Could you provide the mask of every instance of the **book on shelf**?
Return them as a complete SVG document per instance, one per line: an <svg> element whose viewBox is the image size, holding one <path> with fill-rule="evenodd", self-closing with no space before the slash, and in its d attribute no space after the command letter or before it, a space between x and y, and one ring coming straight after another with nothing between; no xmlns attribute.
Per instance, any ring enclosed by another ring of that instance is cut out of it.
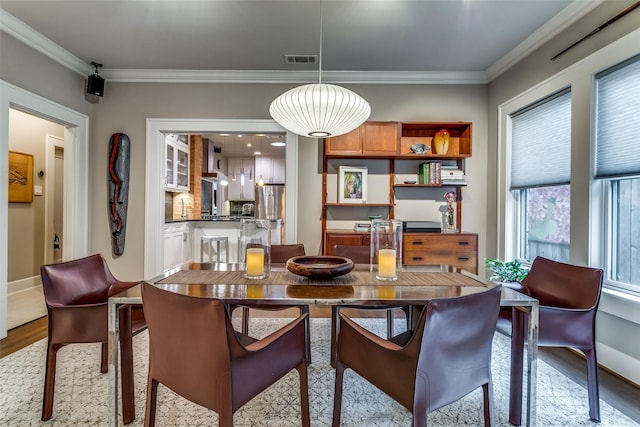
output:
<svg viewBox="0 0 640 427"><path fill-rule="evenodd" d="M442 166L441 162L435 161L420 164L419 169L419 183L429 185L441 185L441 172Z"/></svg>
<svg viewBox="0 0 640 427"><path fill-rule="evenodd" d="M467 185L467 183L465 179L463 178L459 179L442 179L442 185Z"/></svg>

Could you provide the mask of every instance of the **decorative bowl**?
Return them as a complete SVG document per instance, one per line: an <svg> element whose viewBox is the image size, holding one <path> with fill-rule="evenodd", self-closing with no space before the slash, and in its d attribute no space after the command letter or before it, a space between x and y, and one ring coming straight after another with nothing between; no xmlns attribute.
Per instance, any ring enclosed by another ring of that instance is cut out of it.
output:
<svg viewBox="0 0 640 427"><path fill-rule="evenodd" d="M404 184L416 184L416 181L414 180L407 180L409 181L404 181Z"/></svg>
<svg viewBox="0 0 640 427"><path fill-rule="evenodd" d="M328 278L336 277L347 274L354 268L354 264L351 259L337 256L299 256L288 259L286 263L287 270L294 274L305 277Z"/></svg>
<svg viewBox="0 0 640 427"><path fill-rule="evenodd" d="M376 219L380 219L381 217L381 215L372 215L368 216L369 221L371 221Z"/></svg>
<svg viewBox="0 0 640 427"><path fill-rule="evenodd" d="M425 153L430 150L430 147L426 145L421 143L416 143L418 144L412 144L410 148L413 153L420 154Z"/></svg>

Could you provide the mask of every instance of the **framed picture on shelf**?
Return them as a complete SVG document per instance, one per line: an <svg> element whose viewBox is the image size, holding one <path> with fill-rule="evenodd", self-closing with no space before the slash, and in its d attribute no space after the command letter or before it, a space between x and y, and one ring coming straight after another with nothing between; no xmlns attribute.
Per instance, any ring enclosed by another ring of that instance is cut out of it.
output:
<svg viewBox="0 0 640 427"><path fill-rule="evenodd" d="M367 177L368 169L364 167L339 166L338 189L338 203L351 204L361 203L366 203L367 197Z"/></svg>
<svg viewBox="0 0 640 427"><path fill-rule="evenodd" d="M10 151L9 152L8 196L8 202L30 203L33 202L33 155Z"/></svg>

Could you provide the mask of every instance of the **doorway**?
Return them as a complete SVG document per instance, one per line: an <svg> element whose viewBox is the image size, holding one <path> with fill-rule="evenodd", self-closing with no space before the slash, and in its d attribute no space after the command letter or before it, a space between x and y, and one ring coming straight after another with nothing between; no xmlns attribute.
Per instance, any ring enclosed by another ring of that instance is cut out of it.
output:
<svg viewBox="0 0 640 427"><path fill-rule="evenodd" d="M49 190L48 179L53 169L49 167L48 152L48 144L51 137L63 141L64 129L62 125L13 108L9 117L9 151L12 156L23 156L29 160L31 173L25 176L25 181L19 182L13 186L27 196L17 199L13 196L10 187L8 206L8 274L8 330L46 315L46 310L39 271L40 265L49 262L52 258L48 259L47 254L51 242L47 234L47 223L49 218L53 219L54 211L47 212ZM10 164L10 177L12 173Z"/></svg>
<svg viewBox="0 0 640 427"><path fill-rule="evenodd" d="M146 173L145 186L145 238L144 261L144 276L145 280L155 277L163 272L163 247L164 225L163 217L158 213L164 211L164 133L193 134L220 133L286 133L286 163L285 167L287 190L291 194L297 194L298 158L298 135L288 132L273 120L191 120L169 119L147 119L145 169ZM297 198L290 197L286 199L285 215L288 219L285 225L285 242L295 242L297 237Z"/></svg>
<svg viewBox="0 0 640 427"><path fill-rule="evenodd" d="M64 208L63 202L64 184L64 139L51 135L47 135L46 144L46 159L45 192L44 190L46 204L45 209L45 240L44 244L45 256L45 264L57 263L62 262L63 258L64 232L63 226Z"/></svg>
<svg viewBox="0 0 640 427"><path fill-rule="evenodd" d="M66 149L64 160L64 192L62 201L64 213L62 220L66 243L63 247L62 254L63 260L76 258L87 254L88 248L88 132L88 116L77 112L6 82L0 79L0 175L8 177L9 127L9 117L12 109L21 111L57 123L63 127L63 138ZM5 338L7 334L8 274L9 243L8 234L9 227L8 186L3 184L0 189L0 339Z"/></svg>

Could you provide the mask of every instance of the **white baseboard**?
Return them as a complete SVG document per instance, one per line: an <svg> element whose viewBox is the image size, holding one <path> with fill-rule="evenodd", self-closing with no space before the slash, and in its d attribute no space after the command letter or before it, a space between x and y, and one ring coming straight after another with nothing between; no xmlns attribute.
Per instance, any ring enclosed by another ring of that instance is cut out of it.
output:
<svg viewBox="0 0 640 427"><path fill-rule="evenodd" d="M33 287L38 287L42 286L41 277L39 276L33 276L26 278L22 279L11 282L8 283L8 294L19 292Z"/></svg>
<svg viewBox="0 0 640 427"><path fill-rule="evenodd" d="M597 358L599 364L632 382L637 386L640 386L640 360L634 358L613 348L597 342Z"/></svg>

